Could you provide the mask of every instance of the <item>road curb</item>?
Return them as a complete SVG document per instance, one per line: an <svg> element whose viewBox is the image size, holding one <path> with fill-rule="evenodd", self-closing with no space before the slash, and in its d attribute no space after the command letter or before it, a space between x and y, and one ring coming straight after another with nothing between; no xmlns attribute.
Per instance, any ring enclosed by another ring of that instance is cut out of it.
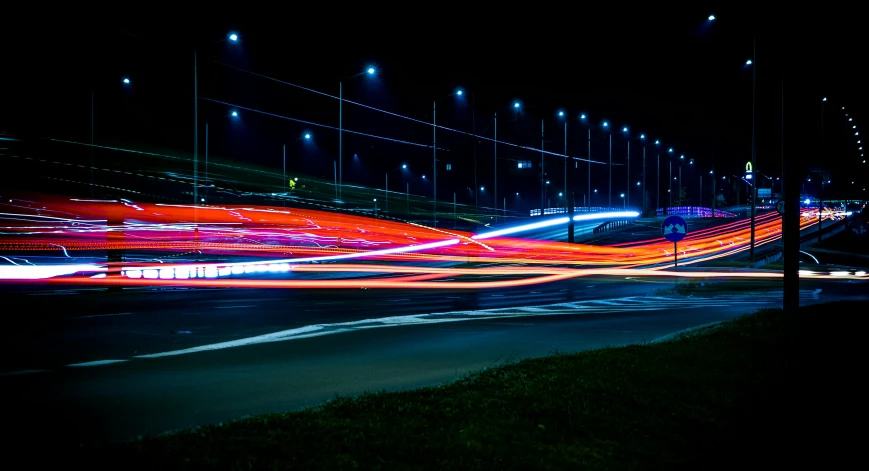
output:
<svg viewBox="0 0 869 471"><path fill-rule="evenodd" d="M690 333L702 330L711 328L721 324L726 321L717 321L704 324L681 330L653 339L650 343L659 343L674 340L684 334Z"/></svg>

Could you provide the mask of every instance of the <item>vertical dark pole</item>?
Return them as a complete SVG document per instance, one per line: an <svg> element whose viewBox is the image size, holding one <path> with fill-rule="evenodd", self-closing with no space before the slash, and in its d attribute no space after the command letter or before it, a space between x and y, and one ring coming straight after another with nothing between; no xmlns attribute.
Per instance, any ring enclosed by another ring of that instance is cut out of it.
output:
<svg viewBox="0 0 869 471"><path fill-rule="evenodd" d="M678 255L677 242L674 241L674 267L678 267Z"/></svg>
<svg viewBox="0 0 869 471"><path fill-rule="evenodd" d="M338 186L339 188L338 199L341 200L343 195L343 162L342 158L343 154L343 82L339 82L339 141L338 164Z"/></svg>
<svg viewBox="0 0 869 471"><path fill-rule="evenodd" d="M568 243L574 243L575 237L574 209L575 203L574 198L574 194L572 191L567 198L568 204L568 214L569 218L568 227Z"/></svg>
<svg viewBox="0 0 869 471"><path fill-rule="evenodd" d="M609 132L609 172L608 195L608 206L607 211L612 207L612 136Z"/></svg>
<svg viewBox="0 0 869 471"><path fill-rule="evenodd" d="M756 126L755 122L756 94L756 70L757 66L756 55L756 36L753 40L752 69L752 150L751 158L752 170L755 175L759 173L756 165ZM756 183L751 183L751 198L750 205L751 209L750 240L750 259L753 263L755 259L755 229L756 207L756 200L757 194L756 187Z"/></svg>
<svg viewBox="0 0 869 471"><path fill-rule="evenodd" d="M433 213L434 227L437 227L437 170L436 147L436 101L433 101Z"/></svg>
<svg viewBox="0 0 869 471"><path fill-rule="evenodd" d="M91 124L90 128L91 134L90 171L90 195L93 199L94 195L94 92L92 88L91 99Z"/></svg>
<svg viewBox="0 0 869 471"><path fill-rule="evenodd" d="M541 217L544 213L545 203L545 177L544 146L544 121L545 120L541 119L541 162L540 166L541 170Z"/></svg>
<svg viewBox="0 0 869 471"><path fill-rule="evenodd" d="M205 173L204 171L205 177L205 203L208 204L208 187L209 189L208 180L208 165L209 143L209 127L207 121L205 124Z"/></svg>
<svg viewBox="0 0 869 471"><path fill-rule="evenodd" d="M474 189L478 188L477 167L477 162L476 143L477 143L475 127L476 120L475 119L475 94L476 93L472 92L472 138L473 148L474 170ZM478 206L478 195L477 191L474 192L475 214L475 219L477 218Z"/></svg>
<svg viewBox="0 0 869 471"><path fill-rule="evenodd" d="M626 166L626 186L624 206L626 210L626 206L630 201L630 192L631 188L630 183L630 137L628 137L627 143Z"/></svg>
<svg viewBox="0 0 869 471"><path fill-rule="evenodd" d="M196 51L194 51L194 140L193 163L193 174L194 178L193 187L193 192L194 206L198 204L198 81L197 60Z"/></svg>
<svg viewBox="0 0 869 471"><path fill-rule="evenodd" d="M592 193L591 186L591 130L589 125L588 134L588 186L586 191L588 196L587 204L590 208L591 205L591 191Z"/></svg>
<svg viewBox="0 0 869 471"><path fill-rule="evenodd" d="M660 152L657 152L657 173L656 196L656 210L661 207L660 198Z"/></svg>
<svg viewBox="0 0 869 471"><path fill-rule="evenodd" d="M493 160L494 164L494 180L493 197L494 205L497 206L497 141L497 111L494 116L494 156ZM498 220L497 215L497 207L495 213L495 223L497 224ZM475 198L478 193L479 189L475 187Z"/></svg>
<svg viewBox="0 0 869 471"><path fill-rule="evenodd" d="M800 219L799 198L801 169L797 167L799 160L792 159L788 161L784 160L784 147L785 143L784 124L784 83L782 77L782 137L783 171L784 205L783 230L784 254L783 258L784 266L783 308L788 312L793 312L799 305L799 260L800 230L799 223Z"/></svg>

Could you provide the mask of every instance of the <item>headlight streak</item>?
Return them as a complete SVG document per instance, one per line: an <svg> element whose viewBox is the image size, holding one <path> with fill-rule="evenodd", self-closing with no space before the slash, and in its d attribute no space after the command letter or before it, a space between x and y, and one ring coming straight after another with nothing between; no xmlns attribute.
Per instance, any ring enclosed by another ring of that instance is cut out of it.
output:
<svg viewBox="0 0 869 471"><path fill-rule="evenodd" d="M187 262L163 263L153 266L146 263L111 264L114 270L121 270L128 279L159 283L209 283L213 281L273 282L282 280L240 280L243 276L288 272L374 273L368 265L337 265L329 262L365 259L384 261L416 262L420 261L523 265L504 271L444 271L437 276L503 276L538 277L504 282L538 284L549 278L585 276L599 270L642 269L667 274L672 261L671 245L657 238L642 245L596 246L502 237L506 235L568 223L568 216L473 235L388 220L308 210L250 207L207 207L103 201L64 201L43 203L29 210L76 216L68 218L28 214L6 213L0 219L27 221L29 225L10 225L11 234L26 237L0 239L0 250L62 250L66 257L76 258L75 251L121 249L130 250L208 253L213 257L252 255L260 259L242 262ZM680 264L688 265L742 252L748 249L748 224L744 220L690 233L685 246L679 246ZM67 280L82 278L74 273L97 273L91 280L114 284L117 280L104 264L75 264L71 265L39 265L43 270L18 271L16 266L3 266L0 278L33 280L60 276ZM774 212L758 216L757 243L761 245L781 239L780 219ZM634 211L574 215L574 221L638 217ZM415 267L400 273L413 276L429 276L422 267ZM864 279L862 275L839 271L828 276ZM122 226L108 226L105 214L114 214L113 220L122 222ZM816 223L816 219L803 217L800 223L803 228ZM383 282L400 283L413 280L392 278ZM568 271L553 271L549 265L557 265ZM360 280L317 280L356 283ZM304 284L316 280L285 280ZM305 245L285 245L280 241L309 244ZM363 249L385 245L390 248L371 250ZM123 234L123 239L108 238L113 234ZM290 253L298 258L276 258ZM216 280L228 276L233 280ZM493 239L484 244L478 240ZM465 284L475 281L456 281Z"/></svg>

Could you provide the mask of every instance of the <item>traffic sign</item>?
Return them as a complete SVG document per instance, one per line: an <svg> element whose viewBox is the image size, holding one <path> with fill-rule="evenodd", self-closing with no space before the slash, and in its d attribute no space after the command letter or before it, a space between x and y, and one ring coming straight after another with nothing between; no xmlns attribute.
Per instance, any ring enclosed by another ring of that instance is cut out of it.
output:
<svg viewBox="0 0 869 471"><path fill-rule="evenodd" d="M776 210L780 215L784 215L785 211L785 201L783 200L779 200L776 204Z"/></svg>
<svg viewBox="0 0 869 471"><path fill-rule="evenodd" d="M663 237L668 240L675 243L683 239L687 234L687 224L683 218L678 216L668 216L662 224L661 229Z"/></svg>

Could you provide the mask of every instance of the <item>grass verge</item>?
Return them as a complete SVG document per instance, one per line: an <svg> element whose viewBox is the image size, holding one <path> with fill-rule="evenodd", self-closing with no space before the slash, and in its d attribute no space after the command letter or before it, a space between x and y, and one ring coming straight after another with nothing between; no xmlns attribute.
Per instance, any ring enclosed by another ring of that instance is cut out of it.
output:
<svg viewBox="0 0 869 471"><path fill-rule="evenodd" d="M837 303L810 307L786 314L779 310L762 311L674 341L527 360L475 373L459 381L439 387L336 399L312 410L264 415L121 444L77 451L85 468L140 469L536 469L720 469L807 464L816 459L826 469L837 469L836 459L845 460L849 437L848 427L836 425L846 413L854 419L858 374L840 374L858 359L857 342L850 343L848 330L838 332L834 325L848 314L866 312L867 303Z"/></svg>

